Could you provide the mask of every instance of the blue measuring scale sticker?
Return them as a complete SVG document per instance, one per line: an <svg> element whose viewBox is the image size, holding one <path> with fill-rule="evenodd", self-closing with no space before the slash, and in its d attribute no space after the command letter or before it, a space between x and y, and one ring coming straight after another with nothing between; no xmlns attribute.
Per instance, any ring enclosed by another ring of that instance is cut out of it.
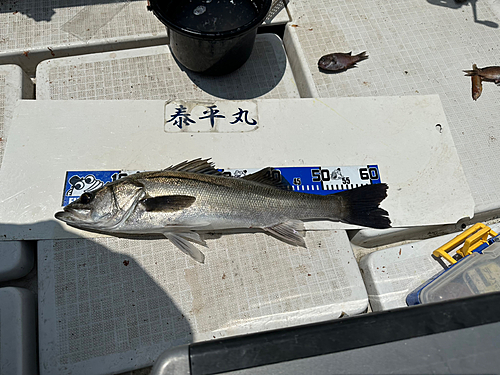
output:
<svg viewBox="0 0 500 375"><path fill-rule="evenodd" d="M322 195L327 195L356 188L364 185L381 183L380 173L377 165L360 166L324 167L282 167L272 168L276 178L282 178L288 182L291 190L306 193ZM75 200L84 193L96 190L108 183L135 173L143 171L128 171L114 170L112 171L67 171L66 175L63 199L61 204L64 206ZM221 170L225 175L233 177L242 177L251 174L261 169L248 168L250 169L231 169Z"/></svg>
<svg viewBox="0 0 500 375"><path fill-rule="evenodd" d="M381 183L381 179L379 169L377 165L367 165L365 166L320 167L279 167L273 168L291 185L291 190L306 193L322 195L327 195L356 188L364 185ZM240 177L253 173L260 169L227 169L223 172L229 176Z"/></svg>

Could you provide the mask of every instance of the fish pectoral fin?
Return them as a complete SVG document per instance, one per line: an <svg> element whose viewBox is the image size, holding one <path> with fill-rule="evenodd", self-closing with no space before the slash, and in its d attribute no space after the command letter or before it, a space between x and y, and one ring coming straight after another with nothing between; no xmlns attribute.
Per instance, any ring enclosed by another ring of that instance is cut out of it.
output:
<svg viewBox="0 0 500 375"><path fill-rule="evenodd" d="M299 220L288 220L288 221L271 226L262 228L265 231L275 236L279 239L297 246L306 247L305 243L304 238L300 232L305 230L304 223Z"/></svg>
<svg viewBox="0 0 500 375"><path fill-rule="evenodd" d="M185 208L189 207L195 202L196 198L192 196L182 195L169 195L167 196L150 197L148 198L142 199L139 203L143 205L148 212L169 212L178 211Z"/></svg>
<svg viewBox="0 0 500 375"><path fill-rule="evenodd" d="M205 256L197 247L189 241L193 241L202 245L206 247L206 243L200 238L198 234L194 232L178 233L168 232L164 232L165 237L169 239L173 244L183 252L188 255L196 261L200 263L204 263Z"/></svg>

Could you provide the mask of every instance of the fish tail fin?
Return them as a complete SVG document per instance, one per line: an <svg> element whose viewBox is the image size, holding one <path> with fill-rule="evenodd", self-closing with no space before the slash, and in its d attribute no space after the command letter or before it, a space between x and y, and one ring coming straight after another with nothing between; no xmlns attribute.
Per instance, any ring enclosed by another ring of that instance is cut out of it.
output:
<svg viewBox="0 0 500 375"><path fill-rule="evenodd" d="M477 68L473 70L463 70L464 73L466 73L465 76L477 76L479 72L479 71Z"/></svg>
<svg viewBox="0 0 500 375"><path fill-rule="evenodd" d="M388 216L389 215L387 211L378 206L387 196L388 185L386 183L379 184L366 185L350 190L348 190L332 195L332 198L336 196L340 198L342 203L344 215L342 221L352 224L379 229L391 228L391 221Z"/></svg>
<svg viewBox="0 0 500 375"><path fill-rule="evenodd" d="M356 57L358 61L362 61L366 59L370 56L366 55L366 51L364 51L354 56Z"/></svg>

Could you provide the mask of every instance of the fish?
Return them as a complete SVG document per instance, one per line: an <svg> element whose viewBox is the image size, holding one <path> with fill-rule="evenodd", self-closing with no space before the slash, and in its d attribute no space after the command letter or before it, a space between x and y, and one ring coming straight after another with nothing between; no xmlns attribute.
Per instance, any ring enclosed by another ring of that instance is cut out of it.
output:
<svg viewBox="0 0 500 375"><path fill-rule="evenodd" d="M323 70L334 71L342 71L355 66L356 63L363 60L368 59L368 55L366 55L366 51L362 52L357 55L351 56L352 51L348 53L334 53L322 56L318 62L318 67Z"/></svg>
<svg viewBox="0 0 500 375"><path fill-rule="evenodd" d="M472 89L472 97L475 102L480 96L482 92L482 78L478 75L473 75L472 77L471 75ZM478 69L476 64L472 64L474 65L472 67L475 72Z"/></svg>
<svg viewBox="0 0 500 375"><path fill-rule="evenodd" d="M189 161L184 161L160 171L136 173L109 183L92 192L87 192L55 214L55 218L79 229L118 236L127 235L161 234L171 241L176 247L199 263L204 263L205 256L195 244L206 247L206 243L198 233L231 230L261 230L287 243L304 247L304 220L332 220L376 228L389 228L391 223L387 211L378 206L386 198L388 186L384 183L368 185L326 196L296 192L290 189L290 184L274 169L269 167L240 178L225 176L223 171L216 169L212 160L199 158Z"/></svg>
<svg viewBox="0 0 500 375"><path fill-rule="evenodd" d="M481 77L482 81L494 82L496 85L500 85L500 66L491 66L489 67L482 68L478 68L471 70L464 70L462 71L466 73L465 76L477 76Z"/></svg>

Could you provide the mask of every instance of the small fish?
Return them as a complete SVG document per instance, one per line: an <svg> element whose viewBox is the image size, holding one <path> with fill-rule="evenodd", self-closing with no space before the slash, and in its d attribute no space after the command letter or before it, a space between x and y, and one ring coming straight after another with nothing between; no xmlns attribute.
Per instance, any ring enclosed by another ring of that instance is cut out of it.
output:
<svg viewBox="0 0 500 375"><path fill-rule="evenodd" d="M481 77L482 81L494 82L496 85L500 85L500 66L490 66L492 67L478 68L476 66L476 69L470 70L464 70L462 71L466 73L465 76L477 76Z"/></svg>
<svg viewBox="0 0 500 375"><path fill-rule="evenodd" d="M198 232L237 229L260 229L288 243L305 247L305 241L300 231L304 230L303 220L332 220L376 228L389 228L391 223L387 212L378 206L387 195L387 184L368 185L327 196L309 194L291 191L289 183L274 173L272 168L266 168L252 174L239 178L225 176L207 159L196 159L191 161L186 161L161 171L137 173L107 184L93 192L87 192L55 214L56 218L76 228L113 235L162 234L181 250L202 264L206 256L192 243L207 246Z"/></svg>
<svg viewBox="0 0 500 375"><path fill-rule="evenodd" d="M480 96L482 92L482 78L478 75L473 75L472 77L471 75L472 89L472 97L475 102ZM477 71L478 69L475 63L472 67L474 71Z"/></svg>
<svg viewBox="0 0 500 375"><path fill-rule="evenodd" d="M340 71L345 70L349 68L354 67L357 62L367 59L366 50L357 55L351 56L352 52L346 53L334 53L323 56L319 59L318 63L318 67L321 69L331 71Z"/></svg>

